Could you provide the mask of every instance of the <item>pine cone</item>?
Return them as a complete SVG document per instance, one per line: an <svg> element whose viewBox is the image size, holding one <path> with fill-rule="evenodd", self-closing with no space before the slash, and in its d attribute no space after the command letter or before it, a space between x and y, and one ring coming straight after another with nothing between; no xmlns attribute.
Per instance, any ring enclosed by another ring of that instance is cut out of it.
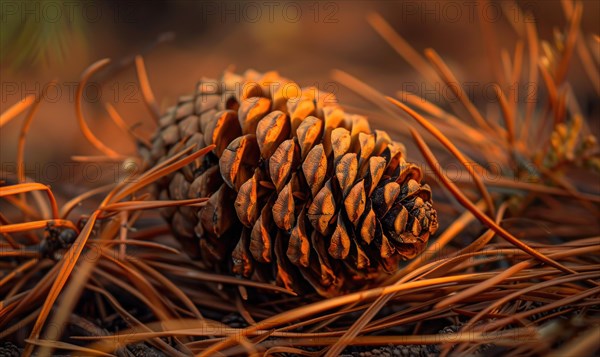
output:
<svg viewBox="0 0 600 357"><path fill-rule="evenodd" d="M303 88L273 72L262 74L248 70L242 77L226 71L221 80L201 80L193 95L181 97L177 105L166 112L162 118L151 149L140 148L141 156L152 166L193 145L199 148L212 144L216 146L210 154L160 181L155 187L158 198L177 200L200 197L209 197L205 208L183 207L164 209L163 214L170 223L175 234L187 250L215 270L261 281L271 282L297 292L315 290L324 297L359 289L382 276L381 271L396 271L400 261L413 258L425 247L429 237L438 228L429 185L421 185L422 173L418 167L405 161L405 146L391 140L386 132L371 129L365 117L346 113L339 107L333 94L321 92L315 88Z"/></svg>

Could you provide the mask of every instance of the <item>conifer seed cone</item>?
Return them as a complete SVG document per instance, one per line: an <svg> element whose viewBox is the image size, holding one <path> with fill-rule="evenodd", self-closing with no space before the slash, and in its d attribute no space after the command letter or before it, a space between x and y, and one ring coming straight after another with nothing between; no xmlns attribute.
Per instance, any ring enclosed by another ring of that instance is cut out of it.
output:
<svg viewBox="0 0 600 357"><path fill-rule="evenodd" d="M204 207L185 206L163 209L163 214L170 224L175 235L188 251L216 271L279 285L296 292L316 291L323 296L331 296L358 289L377 281L383 274L397 269L401 260L413 259L426 245L429 237L438 228L429 185L421 184L422 172L417 166L406 162L404 146L392 140L386 132L371 129L365 117L346 113L340 108L333 94L321 92L315 88L302 88L274 72L260 73L248 70L243 76L226 71L220 80L202 79L192 95L184 96L160 118L160 126L152 140L152 148L140 147L140 155L152 167L193 144L198 149L214 144L214 150L201 159L160 180L154 187L159 198L173 200L210 197Z"/></svg>

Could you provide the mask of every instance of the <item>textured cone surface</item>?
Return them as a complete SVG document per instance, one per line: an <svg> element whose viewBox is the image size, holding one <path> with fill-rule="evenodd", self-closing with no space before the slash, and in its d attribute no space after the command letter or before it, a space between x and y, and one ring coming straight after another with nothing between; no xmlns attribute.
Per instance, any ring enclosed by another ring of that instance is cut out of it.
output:
<svg viewBox="0 0 600 357"><path fill-rule="evenodd" d="M247 71L243 76L226 72L220 80L202 79L192 95L181 97L176 106L167 110L153 139L152 148L140 147L140 153L149 165L155 165L193 145L198 149L212 144L216 147L210 154L163 179L155 186L157 197L176 200L209 196L206 206L169 208L162 211L183 246L212 269L282 286L296 292L316 291L323 296L331 296L362 288L397 268L400 261L413 258L424 249L430 236L437 228L436 212L433 208L429 185L421 184L420 168L405 161L404 146L391 140L385 132L371 129L365 117L343 112L332 94L320 92L315 88L302 88L274 72L262 73Z"/></svg>

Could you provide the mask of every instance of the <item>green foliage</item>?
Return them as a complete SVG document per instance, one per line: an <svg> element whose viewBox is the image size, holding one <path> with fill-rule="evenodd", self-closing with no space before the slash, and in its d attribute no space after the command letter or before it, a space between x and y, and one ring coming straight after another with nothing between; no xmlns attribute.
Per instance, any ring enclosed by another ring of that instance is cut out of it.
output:
<svg viewBox="0 0 600 357"><path fill-rule="evenodd" d="M0 62L12 70L15 70L30 66L41 67L49 67L54 64L61 64L69 55L74 46L85 46L86 23L81 11L81 7L70 1L68 7L61 1L34 0L28 1L14 1L0 0L0 8L3 12L0 16Z"/></svg>

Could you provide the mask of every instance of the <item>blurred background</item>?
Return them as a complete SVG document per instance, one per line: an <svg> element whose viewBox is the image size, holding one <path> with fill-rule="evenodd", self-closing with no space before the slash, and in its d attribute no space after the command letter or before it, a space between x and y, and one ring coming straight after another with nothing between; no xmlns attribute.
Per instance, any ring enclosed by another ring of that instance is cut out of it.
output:
<svg viewBox="0 0 600 357"><path fill-rule="evenodd" d="M498 45L513 53L516 36L512 22L523 21L509 1L245 1L27 1L2 1L0 8L1 112L29 94L37 94L52 80L56 81L36 115L27 138L26 155L26 174L37 181L55 185L72 179L72 168L83 169L72 161L72 155L99 155L84 139L76 123L74 105L75 88L82 72L92 63L103 58L112 58L111 65L93 77L85 92L84 114L92 130L118 152L133 156L135 148L123 133L108 118L103 102L111 102L129 125L139 124L136 130L149 135L154 127L150 116L144 105L133 65L133 55L143 54L151 85L161 109L174 104L179 96L193 92L196 83L201 77L217 78L224 69L233 66L240 72L250 68L260 71L275 70L303 85L315 85L322 89L334 90L342 102L374 111L372 105L331 80L331 70L336 68L346 71L388 95L409 85L421 95L434 87L420 87L425 81L368 24L366 17L372 11L379 12L419 53L428 47L435 48L461 81L480 82L482 88L493 79L480 24L482 17L490 21L498 37ZM540 38L552 41L554 27L564 28L567 23L560 1L528 1L516 1L524 11L532 13L536 21ZM3 171L14 171L18 136L23 121L22 116L3 127L0 133L0 157ZM580 67L576 63L568 73L583 108L598 114L598 99ZM600 33L600 1L584 1L582 26L584 36ZM119 167L106 167L87 169L88 181L109 179ZM71 196L77 185L67 185L62 192ZM474 91L473 100L483 105L480 92ZM597 133L597 117L592 124Z"/></svg>

